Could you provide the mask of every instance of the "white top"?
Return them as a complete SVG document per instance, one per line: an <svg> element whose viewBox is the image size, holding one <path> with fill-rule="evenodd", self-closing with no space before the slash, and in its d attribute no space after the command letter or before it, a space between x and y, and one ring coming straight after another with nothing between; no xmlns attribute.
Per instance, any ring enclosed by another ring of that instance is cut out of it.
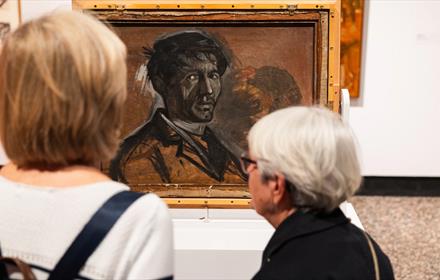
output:
<svg viewBox="0 0 440 280"><path fill-rule="evenodd" d="M3 255L17 257L28 263L48 270L52 270L66 250L95 212L103 203L115 193L129 189L125 185L110 181L103 182L74 187L59 188L30 186L14 182L0 176L0 242ZM96 250L90 257L81 271L80 276L97 279L158 279L173 275L173 246L172 225L167 206L154 193L143 196L133 203L120 218ZM48 276L46 272L38 269L33 269L38 279L44 279Z"/></svg>

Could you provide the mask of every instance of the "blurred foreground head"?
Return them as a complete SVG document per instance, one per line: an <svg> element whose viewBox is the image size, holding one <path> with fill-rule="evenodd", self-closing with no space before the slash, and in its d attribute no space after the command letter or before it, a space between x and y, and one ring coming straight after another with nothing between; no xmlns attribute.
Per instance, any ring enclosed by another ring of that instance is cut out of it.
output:
<svg viewBox="0 0 440 280"><path fill-rule="evenodd" d="M292 208L301 209L308 211L329 212L333 210L342 202L354 194L359 187L361 180L360 170L354 136L350 128L344 123L339 115L324 108L310 107L291 107L271 113L259 120L251 129L248 137L250 157L257 162L255 166L259 178L252 178L252 169L248 167L249 179L249 184L254 206L259 213L265 216L266 212L275 211L278 205L274 205L272 193L263 193L270 181L277 180L281 177L285 183L286 195Z"/></svg>
<svg viewBox="0 0 440 280"><path fill-rule="evenodd" d="M110 159L117 150L122 117L122 107L126 97L126 48L119 38L101 22L91 16L75 12L56 12L28 22L22 25L5 39L0 58L0 139L7 155L18 167L44 170L56 169L76 164L92 165L101 160Z"/></svg>

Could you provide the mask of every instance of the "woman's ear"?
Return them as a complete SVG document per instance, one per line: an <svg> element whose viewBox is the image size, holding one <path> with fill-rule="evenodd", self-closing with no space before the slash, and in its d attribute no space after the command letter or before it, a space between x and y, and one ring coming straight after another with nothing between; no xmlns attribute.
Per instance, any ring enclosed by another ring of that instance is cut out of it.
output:
<svg viewBox="0 0 440 280"><path fill-rule="evenodd" d="M287 191L286 187L287 187L284 175L277 173L273 178L269 179L270 181L269 185L270 185L272 193L273 203L278 204L285 199L286 194L287 196Z"/></svg>

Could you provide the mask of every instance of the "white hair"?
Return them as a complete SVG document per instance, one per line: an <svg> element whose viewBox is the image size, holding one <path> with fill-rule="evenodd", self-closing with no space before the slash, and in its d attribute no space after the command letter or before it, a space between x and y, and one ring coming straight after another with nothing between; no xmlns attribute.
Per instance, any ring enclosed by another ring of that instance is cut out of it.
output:
<svg viewBox="0 0 440 280"><path fill-rule="evenodd" d="M263 179L273 177L277 172L283 174L288 182L294 207L330 212L350 196L359 188L361 180L360 169L356 148L355 139L351 129L343 122L339 115L325 108L311 107L291 107L276 111L260 119L251 129L248 136L249 148L250 153L256 158Z"/></svg>

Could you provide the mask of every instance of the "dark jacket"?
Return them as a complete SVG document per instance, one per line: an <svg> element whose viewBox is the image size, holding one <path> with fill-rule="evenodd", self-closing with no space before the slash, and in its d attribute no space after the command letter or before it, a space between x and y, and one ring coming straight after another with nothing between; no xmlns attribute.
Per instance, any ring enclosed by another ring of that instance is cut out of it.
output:
<svg viewBox="0 0 440 280"><path fill-rule="evenodd" d="M159 109L154 112L148 120L124 139L115 158L111 162L109 170L111 178L131 185L151 183L198 183L213 184L225 181L232 183L243 183L245 177L240 168L239 158L232 150L230 144L223 140L208 127L206 127L204 134L198 137L184 131L167 118L165 109Z"/></svg>
<svg viewBox="0 0 440 280"><path fill-rule="evenodd" d="M338 209L329 214L313 214L297 211L281 223L270 240L263 253L262 266L253 279L311 279L338 279L375 280L373 257L363 231L351 224L338 207ZM394 279L391 263L375 241L371 239L378 259L381 280Z"/></svg>

